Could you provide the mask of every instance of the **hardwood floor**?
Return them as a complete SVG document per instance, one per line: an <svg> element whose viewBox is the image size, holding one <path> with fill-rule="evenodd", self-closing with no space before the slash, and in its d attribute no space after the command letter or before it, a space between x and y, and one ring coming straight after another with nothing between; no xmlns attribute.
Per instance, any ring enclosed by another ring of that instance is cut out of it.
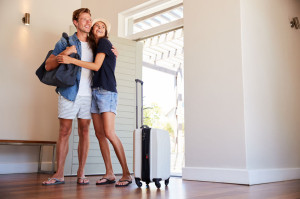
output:
<svg viewBox="0 0 300 199"><path fill-rule="evenodd" d="M175 177L171 178L169 186L165 187L163 184L161 189L156 189L155 185L151 183L149 188L146 188L144 183L142 188L138 188L134 183L128 187L121 188L117 188L113 185L95 185L96 180L100 178L100 176L89 176L90 181L90 185L76 185L76 177L66 177L65 180L66 184L49 186L42 186L40 183L50 176L46 174L8 174L6 175L0 175L0 199L22 199L32 199L41 198L58 199L67 198L86 199L90 198L117 199L123 199L130 198L134 199L139 198L160 198L183 199L190 198L194 199L198 198L213 199L217 198L222 199L300 199L300 180L296 180L250 186L206 182L188 181L182 180L181 178Z"/></svg>

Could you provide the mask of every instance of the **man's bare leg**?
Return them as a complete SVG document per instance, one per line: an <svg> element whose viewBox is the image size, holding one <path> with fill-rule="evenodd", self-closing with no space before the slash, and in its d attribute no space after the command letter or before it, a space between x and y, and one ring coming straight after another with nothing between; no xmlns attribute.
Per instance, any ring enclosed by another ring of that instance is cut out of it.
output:
<svg viewBox="0 0 300 199"><path fill-rule="evenodd" d="M82 119L78 118L78 134L79 136L78 153L79 167L77 172L78 182L79 183L88 183L89 181L86 177L85 179L84 170L88 154L89 146L89 131L90 119Z"/></svg>
<svg viewBox="0 0 300 199"><path fill-rule="evenodd" d="M59 121L60 123L59 136L57 144L56 152L57 168L57 172L50 178L55 178L60 180L63 181L64 179L64 168L66 157L68 152L69 142L69 137L71 133L72 125L72 120L70 119L61 119L60 117ZM56 179L55 181L54 179L49 181L44 181L43 184L51 184L55 183Z"/></svg>

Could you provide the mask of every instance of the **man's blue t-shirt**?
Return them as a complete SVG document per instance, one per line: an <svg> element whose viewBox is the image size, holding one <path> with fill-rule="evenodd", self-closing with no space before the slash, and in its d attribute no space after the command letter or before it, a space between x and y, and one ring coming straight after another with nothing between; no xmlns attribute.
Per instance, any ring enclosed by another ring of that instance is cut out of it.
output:
<svg viewBox="0 0 300 199"><path fill-rule="evenodd" d="M107 39L106 38L102 38L98 41L98 45L95 57L98 53L105 53L105 58L102 65L98 71L94 72L93 81L92 87L94 88L101 87L106 90L114 92L117 92L116 86L115 72L116 62L116 58L115 54L111 51L112 47L112 46L111 42Z"/></svg>

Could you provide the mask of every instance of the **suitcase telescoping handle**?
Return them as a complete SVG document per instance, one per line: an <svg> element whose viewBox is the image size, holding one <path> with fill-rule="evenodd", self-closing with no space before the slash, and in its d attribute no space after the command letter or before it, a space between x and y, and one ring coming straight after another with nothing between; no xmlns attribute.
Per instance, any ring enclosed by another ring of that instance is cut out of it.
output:
<svg viewBox="0 0 300 199"><path fill-rule="evenodd" d="M143 81L138 79L135 79L136 85L136 129L138 129L138 83L142 84L141 85L141 127L143 127Z"/></svg>

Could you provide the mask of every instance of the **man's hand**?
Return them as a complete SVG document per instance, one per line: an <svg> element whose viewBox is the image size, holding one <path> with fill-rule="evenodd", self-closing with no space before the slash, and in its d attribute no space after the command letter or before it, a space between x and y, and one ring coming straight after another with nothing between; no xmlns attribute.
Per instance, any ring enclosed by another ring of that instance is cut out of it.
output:
<svg viewBox="0 0 300 199"><path fill-rule="evenodd" d="M116 58L118 57L119 53L117 49L113 46L112 45L112 49L111 49L114 54L115 54Z"/></svg>
<svg viewBox="0 0 300 199"><path fill-rule="evenodd" d="M77 53L77 50L75 45L69 47L65 47L67 48L65 49L63 54L66 55L70 55L74 53Z"/></svg>
<svg viewBox="0 0 300 199"><path fill-rule="evenodd" d="M58 55L56 58L58 63L61 64L68 64L72 63L72 59L74 58L72 58L67 55Z"/></svg>

